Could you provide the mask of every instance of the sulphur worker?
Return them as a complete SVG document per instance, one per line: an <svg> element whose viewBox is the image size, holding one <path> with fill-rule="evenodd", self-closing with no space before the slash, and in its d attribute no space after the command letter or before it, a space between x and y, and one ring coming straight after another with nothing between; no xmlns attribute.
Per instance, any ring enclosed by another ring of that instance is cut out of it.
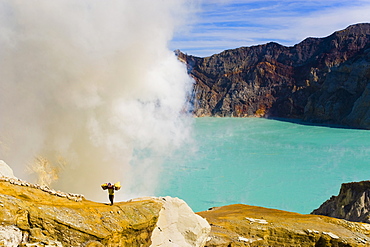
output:
<svg viewBox="0 0 370 247"><path fill-rule="evenodd" d="M114 184L109 183L105 183L101 185L102 189L104 190L108 190L109 199L111 204L110 204L112 207L114 200L114 192L115 190L119 190L121 187L120 182L118 182Z"/></svg>

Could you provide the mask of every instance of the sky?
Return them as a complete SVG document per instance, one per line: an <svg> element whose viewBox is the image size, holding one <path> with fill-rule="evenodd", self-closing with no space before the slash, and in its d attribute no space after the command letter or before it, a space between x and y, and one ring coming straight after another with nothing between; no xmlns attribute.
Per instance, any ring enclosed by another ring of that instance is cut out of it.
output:
<svg viewBox="0 0 370 247"><path fill-rule="evenodd" d="M350 25L358 23L370 22L370 0L364 0L204 0L196 2L190 0L193 13L189 17L186 27L181 29L176 32L170 44L172 50L179 49L186 54L202 57L210 56L228 49L232 49L244 46L250 46L274 42L287 46L293 46L308 37L326 37L336 31L344 29Z"/></svg>

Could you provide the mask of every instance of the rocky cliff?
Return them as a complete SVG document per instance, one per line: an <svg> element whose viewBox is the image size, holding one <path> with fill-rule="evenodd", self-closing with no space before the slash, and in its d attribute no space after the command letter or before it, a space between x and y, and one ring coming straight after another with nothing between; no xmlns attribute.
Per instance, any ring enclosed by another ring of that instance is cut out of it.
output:
<svg viewBox="0 0 370 247"><path fill-rule="evenodd" d="M303 119L307 121L316 122L333 123L345 126L370 129L370 49L365 49L362 53L348 60L339 66L331 69L321 87L310 96L306 105Z"/></svg>
<svg viewBox="0 0 370 247"><path fill-rule="evenodd" d="M314 246L318 247L331 246L370 246L370 224L358 223L323 216L311 215L305 215L283 211L252 206L242 205L230 205L198 213L210 223L212 228L210 236L206 244L207 247L225 247L248 246L252 247L269 246Z"/></svg>
<svg viewBox="0 0 370 247"><path fill-rule="evenodd" d="M251 116L266 117L295 118L302 119L306 121L352 126L362 128L370 128L369 115L367 111L368 94L368 86L370 78L369 66L370 24L355 24L324 38L308 38L294 46L288 47L273 43L249 47L243 47L222 52L209 57L201 58L187 55L177 51L178 58L187 65L189 74L195 79L193 95L191 100L194 106L194 115L199 116L220 116L247 117Z"/></svg>
<svg viewBox="0 0 370 247"><path fill-rule="evenodd" d="M21 246L83 246L87 247L110 246L114 247L123 246L182 246L186 247L203 246L210 230L208 222L192 212L185 202L179 199L167 197L163 198L144 198L126 202L121 202L111 206L86 200L82 196L53 190L46 187L28 183L15 178L9 178L1 177L0 182L0 246L12 247Z"/></svg>
<svg viewBox="0 0 370 247"><path fill-rule="evenodd" d="M339 195L333 196L328 200L322 204L319 208L313 211L312 214L329 216L332 217L349 220L350 221L370 223L370 181L364 181L358 182L346 183L342 184Z"/></svg>

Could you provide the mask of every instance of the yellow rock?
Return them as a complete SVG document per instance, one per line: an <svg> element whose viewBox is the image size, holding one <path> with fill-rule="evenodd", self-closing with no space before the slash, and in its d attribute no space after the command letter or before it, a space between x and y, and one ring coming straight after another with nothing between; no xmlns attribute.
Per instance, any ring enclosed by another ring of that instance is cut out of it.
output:
<svg viewBox="0 0 370 247"><path fill-rule="evenodd" d="M45 242L49 246L86 246L93 247L106 246L110 247L129 246L151 246L153 240L157 246L166 246L169 240L177 246L203 246L210 230L210 226L206 221L196 214L181 200L177 198L143 198L126 202L118 202L111 206L86 200L81 195L67 194L59 191L55 191L48 188L30 184L16 179L7 180L0 177L0 229L0 243L19 242L6 246L45 246ZM162 230L153 235L154 228ZM9 236L9 239L1 239L1 236ZM23 236L23 241L19 237L20 231ZM196 235L198 239L189 238ZM16 238L10 235L17 234ZM167 212L170 207L171 212Z"/></svg>
<svg viewBox="0 0 370 247"><path fill-rule="evenodd" d="M194 214L184 201L177 198L166 197L162 198L141 198L125 202L117 202L112 206L86 200L81 195L67 194L44 187L34 185L18 180L5 180L0 177L0 246L82 246L95 247L106 246L110 247L129 246L157 247L176 246L186 247L203 246L209 247L262 246L315 246L320 247L333 246L370 246L370 224L357 223L319 215L305 215L283 211L239 204L215 208Z"/></svg>
<svg viewBox="0 0 370 247"><path fill-rule="evenodd" d="M39 189L15 185L2 181L0 184L0 200L3 206L0 211L0 220L3 225L14 225L21 229L30 233L30 240L41 240L45 238L58 241L69 246L78 246L86 242L93 241L97 241L101 243L105 246L149 246L151 233L156 225L158 214L162 206L162 204L154 200L148 200L133 202L121 203L117 203L113 206L108 206L102 203L98 203L86 200L78 202L50 194ZM94 246L92 242L89 246Z"/></svg>
<svg viewBox="0 0 370 247"><path fill-rule="evenodd" d="M340 246L370 246L370 225L363 223L357 223L339 219L315 215L306 215L278 210L239 204L226 206L197 213L210 223L212 228L210 236L206 244L207 247L236 246Z"/></svg>

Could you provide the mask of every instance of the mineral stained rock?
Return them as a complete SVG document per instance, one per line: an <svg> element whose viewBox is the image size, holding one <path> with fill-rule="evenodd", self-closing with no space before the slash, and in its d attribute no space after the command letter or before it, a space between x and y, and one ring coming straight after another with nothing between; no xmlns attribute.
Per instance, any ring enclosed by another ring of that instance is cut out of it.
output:
<svg viewBox="0 0 370 247"><path fill-rule="evenodd" d="M318 90L309 97L305 109L304 120L317 122L334 123L345 126L370 129L370 49L365 49L362 54L348 60L339 66L332 69L328 74L320 89Z"/></svg>
<svg viewBox="0 0 370 247"><path fill-rule="evenodd" d="M322 247L327 246L370 246L370 225L368 224L351 222L344 220L323 216L311 215L306 215L278 210L240 204L232 205L215 208L202 212L197 213L208 220L212 228L211 233L206 244L207 247L224 247L249 246L253 247L268 246L318 246Z"/></svg>
<svg viewBox="0 0 370 247"><path fill-rule="evenodd" d="M209 57L202 58L184 54L176 50L179 60L187 65L188 71L195 81L191 102L193 103L193 112L195 116L240 117L269 117L297 119L315 123L340 125L358 128L370 129L369 97L370 93L370 23L365 23L348 26L345 30L338 31L325 38L308 38L296 45L288 47L273 42L262 45L227 50Z"/></svg>
<svg viewBox="0 0 370 247"><path fill-rule="evenodd" d="M22 181L18 179L1 177L0 182L0 246L90 246L115 246L182 246L186 247L203 246L210 231L210 227L206 220L197 215L189 208L185 202L177 198L166 197L160 198L145 198L124 202L117 203L112 206L86 200L83 196L55 191L44 186L39 186Z"/></svg>
<svg viewBox="0 0 370 247"><path fill-rule="evenodd" d="M195 214L184 201L177 198L165 197L156 198L152 197L134 199L127 202L118 202L112 206L87 200L81 195L56 191L45 186L29 183L16 178L0 177L0 246L8 247L75 246L93 247L106 246L111 247L138 246L169 247L203 247L266 246L347 246L370 246L370 224L351 222L326 216L306 215L259 207L238 204L215 208ZM344 184L341 191L345 196L340 197L338 206L352 212L366 213L368 202L367 195L370 184L370 180L359 183ZM331 207L326 211L332 211L334 203L328 203ZM349 202L352 206L347 208Z"/></svg>
<svg viewBox="0 0 370 247"><path fill-rule="evenodd" d="M370 181L363 181L359 182L355 182L347 183L342 184L340 190L339 195L333 196L328 200L322 204L319 208L313 211L312 214L329 216L341 219L345 219L350 221L370 223Z"/></svg>

